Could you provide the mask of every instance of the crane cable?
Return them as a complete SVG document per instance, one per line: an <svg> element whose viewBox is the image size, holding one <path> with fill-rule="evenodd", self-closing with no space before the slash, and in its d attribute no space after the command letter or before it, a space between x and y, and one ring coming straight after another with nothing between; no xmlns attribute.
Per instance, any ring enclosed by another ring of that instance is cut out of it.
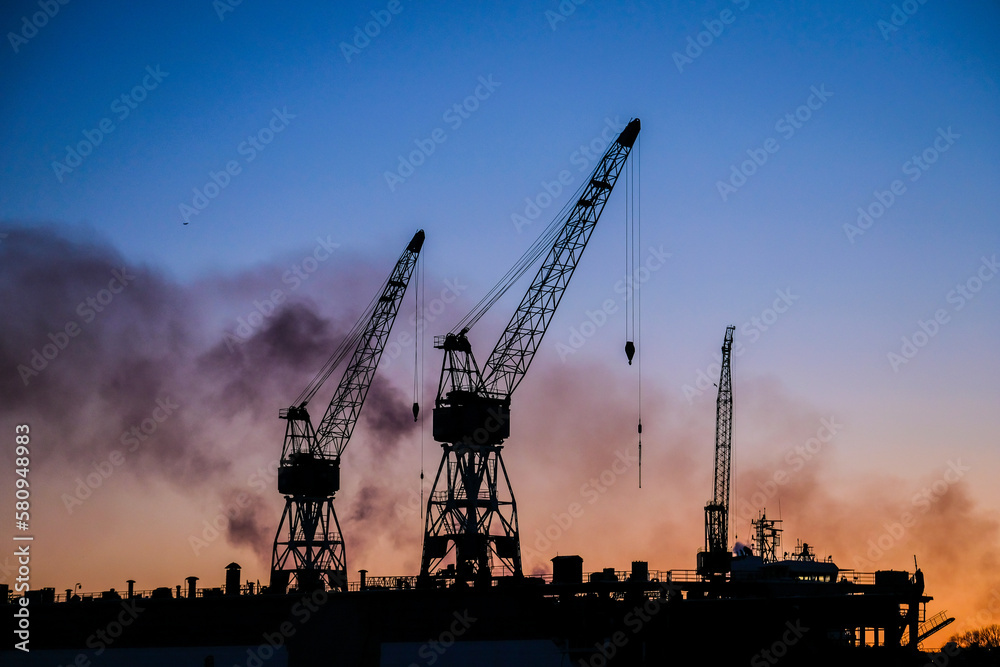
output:
<svg viewBox="0 0 1000 667"><path fill-rule="evenodd" d="M637 350L641 325L640 312L640 290L636 283L639 278L637 267L637 245L641 245L641 224L639 212L639 146L638 141L635 146L635 157L626 164L625 234L625 351L629 366L633 363ZM641 416L641 356L636 359L638 391L638 422L637 426L638 442L638 484L641 489L641 456L642 452L641 435L642 431Z"/></svg>
<svg viewBox="0 0 1000 667"><path fill-rule="evenodd" d="M625 334L625 352L629 365L632 365L635 352L634 339L634 259L634 204L632 200L633 188L633 163L631 159L625 166L626 193L625 200Z"/></svg>
<svg viewBox="0 0 1000 667"><path fill-rule="evenodd" d="M638 485L641 489L642 444L641 440L642 428L641 416L642 400L641 354L636 358L641 331L641 285L636 285L639 272L636 268L637 264L637 246L641 247L640 184L641 172L640 145L637 139L635 146L635 157L626 165L625 242L626 249L625 260L626 279L625 306L626 313L625 332L626 341L625 350L629 365L635 360L637 369L637 395L638 475Z"/></svg>
<svg viewBox="0 0 1000 667"><path fill-rule="evenodd" d="M423 255L418 260L416 268L415 310L414 391L414 420L417 421L419 403L422 401L423 381L423 358L424 354L423 345L425 291L425 275L423 265ZM420 504L418 510L422 521L424 508L423 500L424 486L424 417L421 413L419 418L420 444Z"/></svg>
<svg viewBox="0 0 1000 667"><path fill-rule="evenodd" d="M536 262L540 258L551 249L565 225L565 220L575 207L589 182L585 180L557 213L539 236L517 261L472 309L456 324L451 333L470 330L482 317Z"/></svg>
<svg viewBox="0 0 1000 667"><path fill-rule="evenodd" d="M738 499L738 463L732 441L733 405L732 378L730 373L729 414L730 448L731 476L731 493L730 508ZM735 518L735 513L730 511L730 515L729 519L733 533L733 540L738 539L738 524Z"/></svg>
<svg viewBox="0 0 1000 667"><path fill-rule="evenodd" d="M347 355L355 350L369 322L383 292L388 284L388 276L347 335L310 382L294 401L293 405L303 407L309 402Z"/></svg>
<svg viewBox="0 0 1000 667"><path fill-rule="evenodd" d="M731 507L738 499L738 467L737 458L735 454L735 449L732 445L732 393L730 390L730 449L731 471L731 492L732 490L730 505ZM730 512L729 519L733 533L733 541L738 540L738 524L736 520L734 512Z"/></svg>
<svg viewBox="0 0 1000 667"><path fill-rule="evenodd" d="M641 246L641 145L638 137L635 145L636 153L635 161L634 198L633 211L635 235L632 246L633 258L633 269L636 262L636 246ZM640 353L636 361L637 369L637 426L638 448L638 485L641 490L642 474L642 423L641 419L642 401L642 359ZM640 289L633 293L635 322L633 326L633 332L637 346L639 345L641 336L641 284Z"/></svg>
<svg viewBox="0 0 1000 667"><path fill-rule="evenodd" d="M420 303L421 291L420 287L422 258L418 258L417 262L414 268L414 280L416 284L414 291L414 336L413 399L412 411L414 422L418 421L421 398L419 389L421 378L421 371L420 356L421 348L420 344L422 327L420 319L421 315Z"/></svg>

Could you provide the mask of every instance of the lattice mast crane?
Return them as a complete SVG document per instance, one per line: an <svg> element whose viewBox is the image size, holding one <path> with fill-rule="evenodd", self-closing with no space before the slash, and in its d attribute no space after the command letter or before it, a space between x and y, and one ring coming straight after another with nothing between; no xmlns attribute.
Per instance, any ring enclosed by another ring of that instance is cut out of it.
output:
<svg viewBox="0 0 1000 667"><path fill-rule="evenodd" d="M703 576L720 576L730 571L731 551L729 547L728 528L730 505L732 436L731 355L735 326L727 326L722 349L721 369L718 387L716 432L715 437L715 465L713 498L705 507L705 551L699 553L698 570Z"/></svg>
<svg viewBox="0 0 1000 667"><path fill-rule="evenodd" d="M272 590L285 590L291 581L302 591L327 586L333 589L347 590L346 552L333 500L340 487L340 459L350 439L424 240L424 233L421 229L413 237L399 258L377 297L371 302L345 340L291 407L280 411L279 416L287 421L278 477L278 491L285 495L285 506L274 542L270 582ZM314 429L307 408L308 403L348 353L354 351L318 428Z"/></svg>
<svg viewBox="0 0 1000 667"><path fill-rule="evenodd" d="M487 585L496 566L519 578L522 572L516 505L501 453L503 441L510 436L510 397L528 369L641 128L638 118L630 122L600 160L575 204L571 207L548 254L481 372L466 336L469 326L435 339L435 347L445 351L433 418L433 438L442 443L443 453L428 502L421 565L421 577L426 580L453 551L456 566L446 574L459 582Z"/></svg>

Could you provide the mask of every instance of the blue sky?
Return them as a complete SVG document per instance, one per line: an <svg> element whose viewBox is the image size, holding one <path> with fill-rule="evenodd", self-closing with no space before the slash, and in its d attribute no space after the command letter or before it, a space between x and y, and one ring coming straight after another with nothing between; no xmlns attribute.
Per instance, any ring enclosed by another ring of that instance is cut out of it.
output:
<svg viewBox="0 0 1000 667"><path fill-rule="evenodd" d="M581 5L553 30L544 14L558 5L477 9L408 4L349 62L338 48L385 7L352 4L288 11L243 2L220 21L210 2L135 10L111 3L85 10L67 4L32 40L4 53L7 84L25 103L5 106L4 143L8 152L2 208L7 217L85 221L105 231L123 248L166 263L184 277L215 268L231 268L264 256L259 249L296 249L315 229L330 230L355 247L382 247L394 226L407 229L415 218L445 225L440 242L451 251L450 232L460 219L494 234L511 254L527 239L509 236L508 211L561 168L574 147L594 136L606 116L643 116L648 213L670 217L675 240L697 242L700 215L750 231L749 221L768 216L771 233L787 238L787 229L826 231L833 246L840 224L877 187L886 187L906 158L932 141L938 127L954 126L963 137L951 165L933 170L908 201L965 185L955 199L972 209L948 207L935 213L964 220L959 229L978 228L976 176L989 179L996 132L996 54L990 30L996 7L958 8L926 5L885 40L876 23L891 16L892 5L806 6L794 11L722 2L676 7L592 3ZM775 134L775 121L805 102L813 85L825 85L834 95L747 186L723 207L714 186L737 160ZM287 109L296 118L195 221L198 229L180 230L179 206L230 160L242 161L239 143L265 126L275 109ZM390 193L382 174L439 126L450 136L409 181ZM50 165L104 117L115 119L116 129L60 184ZM501 87L457 130L442 121L443 112L475 91L478 77L492 75ZM149 65L169 74L127 118L117 121L111 101L141 82ZM672 59L727 8L734 20L680 73ZM906 224L908 243L930 242L937 224ZM10 26L35 6L26 2L8 11Z"/></svg>
<svg viewBox="0 0 1000 667"><path fill-rule="evenodd" d="M40 8L37 2L8 2L0 19L6 37L0 53L5 102L0 109L0 218L13 225L57 224L67 235L112 244L131 262L152 267L183 285L290 264L329 235L348 257L382 267L419 227L427 231L424 257L432 289L447 277L468 285L469 304L492 285L564 202L567 192L520 232L511 220L568 169L574 190L584 178L578 149L600 136L607 123L640 117L642 258L661 246L672 257L643 287L644 380L690 411L683 392L711 362L728 323L748 348L734 363L739 440L740 389L768 377L796 400L849 422L835 466L846 476L860 468L891 470L908 480L935 470L959 452L981 464L969 478L973 497L993 508L1000 500L991 482L997 460L1000 280L989 281L960 309L947 297L957 285L987 274L1000 245L996 184L1000 178L1000 52L998 3L801 2L785 8L753 0L666 3L558 2L478 4L387 2L305 3L294 8L248 0L219 15L218 4L207 0L154 5L115 2L66 4L27 40L11 39ZM544 343L540 365L565 369L556 349L609 296L622 276L623 198L616 191ZM621 364L624 321L620 313L569 361ZM890 358L941 308L948 318L912 359L894 370ZM236 165L217 195L185 226L181 209L230 163ZM475 333L481 362L517 302L514 294ZM405 180L390 187L385 176L437 131L442 139ZM845 231L898 180L904 189L862 235ZM723 198L718 185L768 145L767 159ZM53 169L88 133L101 140L72 172ZM781 289L797 297L765 332L751 322L772 307ZM355 52L344 46L379 18L391 20ZM925 152L935 160L918 174L907 163ZM471 98L474 110L457 119L447 111ZM259 150L246 148L252 136L271 140ZM140 97L124 116L121 95ZM799 113L798 128L780 122ZM94 133L109 118L114 131ZM430 376L439 360L428 350Z"/></svg>

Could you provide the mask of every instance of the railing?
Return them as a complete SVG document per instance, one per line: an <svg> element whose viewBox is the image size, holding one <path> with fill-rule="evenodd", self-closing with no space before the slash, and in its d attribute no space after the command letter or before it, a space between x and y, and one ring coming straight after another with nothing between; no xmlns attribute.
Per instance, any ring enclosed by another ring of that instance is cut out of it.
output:
<svg viewBox="0 0 1000 667"><path fill-rule="evenodd" d="M416 588L418 577L414 576L375 576L366 578L364 587L361 586L361 582L349 582L349 589L350 591L387 589L394 590L407 590Z"/></svg>
<svg viewBox="0 0 1000 667"><path fill-rule="evenodd" d="M852 570L840 570L837 581L845 581L861 585L875 585L875 572L859 572Z"/></svg>
<svg viewBox="0 0 1000 667"><path fill-rule="evenodd" d="M115 589L97 592L89 592L69 590L68 594L65 589L61 592L55 591L50 598L55 602L90 602L105 600L128 599L128 591ZM131 597L148 599L156 597L167 599L167 592L170 599L189 599L189 588L185 585L181 585L179 596L176 587L161 587L153 589L134 589ZM199 598L206 597L225 597L225 587L221 585L217 587L200 587L195 589L195 596ZM260 588L255 582L248 582L240 587L239 595L243 596L260 594ZM43 589L34 589L29 592L33 595L40 595ZM8 601L17 599L20 595L10 594Z"/></svg>
<svg viewBox="0 0 1000 667"><path fill-rule="evenodd" d="M348 591L380 589L405 590L417 588L418 576L403 575L401 576L366 576L364 588L359 581L351 581L348 585ZM128 591L115 589L111 591L91 592L76 591L64 592L55 592L53 598L55 602L65 602L69 601L89 603L102 600L127 599ZM162 587L151 589L133 589L132 597L150 599L150 598L175 599L189 599L189 588L181 584L179 596L177 587ZM691 582L699 580L695 570L675 570L671 571L649 570L647 582ZM631 570L616 570L612 572L598 571L583 574L583 582L628 582L631 578ZM198 587L195 591L195 598L225 597L225 586L214 587ZM261 588L252 581L241 586L239 595L244 596L261 594ZM545 584L551 584L553 580L552 572L536 575L526 575L527 578L541 581ZM493 578L493 586L503 585L499 578ZM20 597L12 594L8 597L12 600ZM41 593L39 589L32 594ZM442 571L443 576L448 574Z"/></svg>
<svg viewBox="0 0 1000 667"><path fill-rule="evenodd" d="M449 495L449 491L445 490L433 492L431 495L432 502L441 503L448 501L450 497L452 497L456 503L466 502L469 498L463 490L457 489L453 497ZM476 500L491 500L491 495L489 491L481 489L476 496Z"/></svg>
<svg viewBox="0 0 1000 667"><path fill-rule="evenodd" d="M373 590L411 590L417 588L418 576L366 576L364 588L359 581L348 582L348 591ZM89 603L102 600L127 599L127 590L118 590L98 592L67 591L49 591L50 598L56 602L76 602ZM698 583L706 580L697 573L697 570L649 570L645 582L665 584L678 583ZM583 573L583 583L625 583L631 580L632 570L608 570ZM152 589L134 589L132 595L137 598L187 599L190 591L186 585L181 585L179 595L177 587L163 587ZM840 570L836 582L845 582L872 587L875 583L875 573ZM221 585L216 587L201 587L195 589L195 598L225 597L225 587ZM240 587L239 596L261 595L260 583L248 582ZM551 585L554 577L550 572L537 575L526 575L527 579L540 581L545 585ZM933 627L933 623L945 619L945 612L941 612L922 624L920 632ZM492 586L500 586L507 583L499 578L493 578ZM11 591L8 595L8 603L19 597ZM447 580L449 573L443 570L438 574ZM32 595L42 595L41 589L31 591Z"/></svg>
<svg viewBox="0 0 1000 667"><path fill-rule="evenodd" d="M930 618L919 626L917 639L918 643L922 641L939 630L955 621L953 617L948 617L946 611L942 611Z"/></svg>

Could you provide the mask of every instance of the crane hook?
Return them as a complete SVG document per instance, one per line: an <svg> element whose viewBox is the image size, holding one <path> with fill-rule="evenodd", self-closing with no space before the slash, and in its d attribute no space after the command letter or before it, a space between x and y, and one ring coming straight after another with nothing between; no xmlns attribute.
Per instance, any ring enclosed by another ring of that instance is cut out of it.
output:
<svg viewBox="0 0 1000 667"><path fill-rule="evenodd" d="M625 345L625 351L628 361L629 365L631 365L635 352L635 346L633 341L627 341Z"/></svg>
<svg viewBox="0 0 1000 667"><path fill-rule="evenodd" d="M414 422L418 421L419 408L419 404L415 401L412 406L412 410L414 421Z"/></svg>

